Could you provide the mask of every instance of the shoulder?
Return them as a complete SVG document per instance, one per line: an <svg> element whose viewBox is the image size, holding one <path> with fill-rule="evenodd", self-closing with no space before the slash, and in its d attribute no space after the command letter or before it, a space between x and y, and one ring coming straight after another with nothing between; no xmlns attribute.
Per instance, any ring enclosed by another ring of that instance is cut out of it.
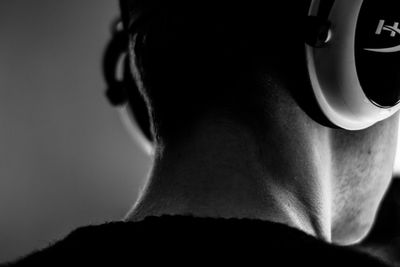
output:
<svg viewBox="0 0 400 267"><path fill-rule="evenodd" d="M168 217L152 217L139 222L116 222L95 226L89 226L77 229L64 239L45 249L34 253L23 258L10 266L52 266L61 264L111 264L115 266L123 266L128 262L137 262L157 263L161 258L165 264L186 265L190 262L218 263L235 263L244 262L248 267L264 261L266 266L290 266L294 265L321 266L331 266L356 264L364 266L386 266L377 260L353 250L334 246L320 241L301 232L283 225L255 220L221 219L212 219L188 217ZM277 261L280 265L273 265Z"/></svg>

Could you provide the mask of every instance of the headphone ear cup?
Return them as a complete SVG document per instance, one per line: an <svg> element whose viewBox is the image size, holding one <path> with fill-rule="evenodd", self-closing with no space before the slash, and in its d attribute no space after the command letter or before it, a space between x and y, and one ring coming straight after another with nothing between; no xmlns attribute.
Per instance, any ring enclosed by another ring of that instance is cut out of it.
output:
<svg viewBox="0 0 400 267"><path fill-rule="evenodd" d="M145 144L144 146L146 151L150 152L154 140L151 128L150 118L146 102L141 94L133 77L129 63L128 48L129 41L127 35L124 30L118 27L120 24L120 20L116 20L112 26L112 38L108 44L105 51L102 64L103 68L103 74L107 87L105 94L110 104L117 107L121 107L121 112L123 109L123 118L124 124L131 124L128 127L130 131L136 131L132 134L139 137ZM118 71L122 64L122 75L118 75Z"/></svg>
<svg viewBox="0 0 400 267"><path fill-rule="evenodd" d="M128 107L130 111L132 119L134 119L139 127L143 134L150 143L154 143L154 139L151 128L150 118L148 106L143 95L141 94L139 89L132 75L128 56L126 56L124 60L124 86L127 93L128 103Z"/></svg>

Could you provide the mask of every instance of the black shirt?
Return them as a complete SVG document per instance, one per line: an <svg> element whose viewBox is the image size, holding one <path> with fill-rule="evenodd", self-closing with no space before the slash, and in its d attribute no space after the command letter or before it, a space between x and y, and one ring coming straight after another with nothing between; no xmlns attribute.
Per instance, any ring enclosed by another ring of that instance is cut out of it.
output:
<svg viewBox="0 0 400 267"><path fill-rule="evenodd" d="M284 225L259 220L241 219L226 219L196 218L189 216L165 216L161 217L149 217L139 222L114 222L97 226L89 226L77 229L61 241L43 250L34 253L9 266L142 266L206 266L231 266L329 266L388 266L379 260L352 248L335 246L319 240L300 231Z"/></svg>

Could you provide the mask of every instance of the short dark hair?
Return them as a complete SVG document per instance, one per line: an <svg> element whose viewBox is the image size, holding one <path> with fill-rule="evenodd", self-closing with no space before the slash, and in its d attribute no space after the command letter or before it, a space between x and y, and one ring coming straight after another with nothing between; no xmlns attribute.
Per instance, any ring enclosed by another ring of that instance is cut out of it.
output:
<svg viewBox="0 0 400 267"><path fill-rule="evenodd" d="M171 140L178 137L183 128L190 128L193 122L207 112L226 112L239 118L245 116L246 112L254 113L255 106L253 100L258 93L247 91L253 81L252 76L260 64L272 64L269 56L276 48L288 45L288 54L293 47L294 43L287 44L288 40L295 38L299 31L290 27L302 27L301 19L305 14L308 1L273 1L278 3L270 3L266 1L253 0L240 5L225 0L213 1L191 1L185 0L159 1L153 0L152 14L137 30L133 50L143 86L140 90L148 102L156 139Z"/></svg>

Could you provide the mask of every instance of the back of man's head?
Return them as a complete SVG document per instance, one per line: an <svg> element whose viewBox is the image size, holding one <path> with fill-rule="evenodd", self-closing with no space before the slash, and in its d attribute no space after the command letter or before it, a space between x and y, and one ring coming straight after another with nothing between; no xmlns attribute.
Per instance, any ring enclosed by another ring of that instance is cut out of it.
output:
<svg viewBox="0 0 400 267"><path fill-rule="evenodd" d="M306 216L313 226L330 236L333 241L344 244L354 243L364 237L372 225L377 209L390 181L393 165L397 132L397 116L393 117L361 131L348 131L332 127L327 127L310 115L309 106L317 106L308 95L312 88L307 70L305 48L307 11L310 7L310 1L262 1L230 2L226 0L189 1L179 0L163 1L127 0L131 4L127 18L132 19L131 44L131 55L135 77L141 91L148 102L157 144L171 143L178 162L170 161L165 164L166 155L158 155L154 172L158 181L165 180L160 169L167 168L169 176L178 176L184 172L175 172L182 163L183 158L201 160L192 165L191 171L202 166L207 162L214 167L229 166L232 173L219 175L210 167L210 174L204 175L213 178L206 187L212 191L216 177L236 177L245 174L243 179L251 183L260 178L262 186L253 190L268 190L280 195L278 203L288 209L296 209L306 213L295 219L303 223ZM183 178L185 182L195 184L193 175L189 173L191 180ZM296 200L300 208L292 208ZM184 142L185 152L179 151ZM180 180L172 185L183 184ZM166 192L164 187L157 192ZM200 185L207 184L202 179ZM167 181L163 186L171 185ZM325 62L328 69L330 62Z"/></svg>
<svg viewBox="0 0 400 267"><path fill-rule="evenodd" d="M264 109L265 92L257 84L270 78L272 74L276 76L283 75L283 79L292 79L300 73L304 74L305 64L303 55L304 45L304 21L308 1L297 1L288 3L280 1L249 1L245 2L219 1L184 1L180 0L166 1L144 1L132 0L127 2L129 6L129 18L135 22L140 21L135 29L133 52L136 56L135 64L141 81L141 91L148 101L157 138L169 139L177 137L177 133L182 132L182 127L188 127L206 113L216 113L231 114L233 118L247 117L244 121L254 120L257 109ZM298 82L303 82L305 77L300 75Z"/></svg>

